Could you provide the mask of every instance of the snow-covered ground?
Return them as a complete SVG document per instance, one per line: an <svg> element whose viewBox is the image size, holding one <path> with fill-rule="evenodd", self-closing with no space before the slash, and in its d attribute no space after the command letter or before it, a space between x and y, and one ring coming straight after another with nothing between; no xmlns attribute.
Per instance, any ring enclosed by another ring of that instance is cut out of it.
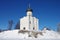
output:
<svg viewBox="0 0 60 40"><path fill-rule="evenodd" d="M20 39L25 40L23 39L29 40L27 39L31 40L35 39L33 40L39 40L44 39L42 40L49 39L54 39L54 40L58 39L59 40L60 38L60 34L57 33L57 32L50 30L51 31L47 30L44 32L43 31L43 35L38 34L37 37L37 38L32 37L28 37L28 33L22 34L23 33L18 33L19 30L13 30L9 31L5 31L0 33L0 40L6 40L4 39L9 40L9 39L12 40L10 39L18 40L22 40Z"/></svg>

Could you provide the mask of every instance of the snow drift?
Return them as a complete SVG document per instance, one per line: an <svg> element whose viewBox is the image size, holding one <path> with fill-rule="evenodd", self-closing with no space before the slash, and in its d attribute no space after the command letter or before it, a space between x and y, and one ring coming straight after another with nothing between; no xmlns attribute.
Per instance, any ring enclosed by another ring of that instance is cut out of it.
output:
<svg viewBox="0 0 60 40"><path fill-rule="evenodd" d="M51 31L47 30L44 32L43 31L43 35L38 34L37 37L37 38L32 37L28 37L28 33L22 34L23 33L18 33L19 30L13 30L9 31L5 31L0 33L0 39L60 39L60 34L57 33L57 32L50 30Z"/></svg>

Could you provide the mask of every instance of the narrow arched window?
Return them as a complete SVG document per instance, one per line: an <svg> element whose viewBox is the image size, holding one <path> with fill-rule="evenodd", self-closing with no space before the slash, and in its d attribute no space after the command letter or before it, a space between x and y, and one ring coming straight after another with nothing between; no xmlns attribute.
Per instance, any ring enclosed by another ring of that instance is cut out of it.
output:
<svg viewBox="0 0 60 40"><path fill-rule="evenodd" d="M33 26L33 31L35 29Z"/></svg>
<svg viewBox="0 0 60 40"><path fill-rule="evenodd" d="M25 26L23 29L25 30Z"/></svg>

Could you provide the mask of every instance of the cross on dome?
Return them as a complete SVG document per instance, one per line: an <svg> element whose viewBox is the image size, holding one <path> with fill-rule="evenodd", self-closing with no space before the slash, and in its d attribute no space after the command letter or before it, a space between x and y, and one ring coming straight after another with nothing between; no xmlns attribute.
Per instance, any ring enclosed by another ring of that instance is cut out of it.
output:
<svg viewBox="0 0 60 40"><path fill-rule="evenodd" d="M30 2L28 6L28 7L26 11L26 12L30 11L33 12L33 11L30 6Z"/></svg>

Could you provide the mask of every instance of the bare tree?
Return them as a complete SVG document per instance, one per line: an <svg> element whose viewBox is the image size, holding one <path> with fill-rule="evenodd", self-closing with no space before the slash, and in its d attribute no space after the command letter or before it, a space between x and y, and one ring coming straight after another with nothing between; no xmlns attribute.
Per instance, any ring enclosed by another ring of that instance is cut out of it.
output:
<svg viewBox="0 0 60 40"><path fill-rule="evenodd" d="M2 32L1 28L0 31L1 32Z"/></svg>
<svg viewBox="0 0 60 40"><path fill-rule="evenodd" d="M12 29L13 21L14 20L10 20L8 21L9 25L8 30L11 30Z"/></svg>
<svg viewBox="0 0 60 40"><path fill-rule="evenodd" d="M57 30L60 34L60 23L56 26L58 26L57 29Z"/></svg>
<svg viewBox="0 0 60 40"><path fill-rule="evenodd" d="M16 25L15 29L20 29L20 21L18 21Z"/></svg>

